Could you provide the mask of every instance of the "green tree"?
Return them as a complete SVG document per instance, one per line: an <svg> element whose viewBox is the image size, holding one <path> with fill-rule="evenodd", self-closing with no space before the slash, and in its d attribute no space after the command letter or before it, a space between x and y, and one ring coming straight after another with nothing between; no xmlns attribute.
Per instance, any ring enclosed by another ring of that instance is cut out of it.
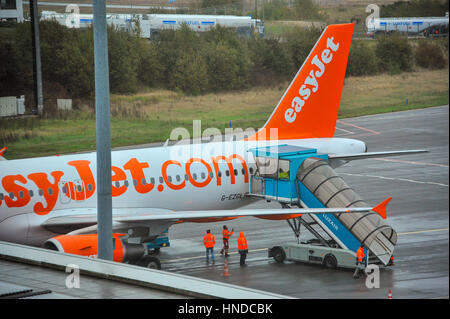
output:
<svg viewBox="0 0 450 319"><path fill-rule="evenodd" d="M357 41L353 41L350 51L349 56L346 73L347 76L352 75L352 76L373 75L378 72L378 59L371 45L370 47L367 42Z"/></svg>
<svg viewBox="0 0 450 319"><path fill-rule="evenodd" d="M436 69L440 69L445 68L447 62L445 58L441 48L438 44L431 42L428 40L420 40L414 52L415 62L420 66L425 68Z"/></svg>
<svg viewBox="0 0 450 319"><path fill-rule="evenodd" d="M162 63L158 59L158 55L157 48L154 43L150 43L144 40L145 41L139 41L138 45L139 59L138 76L138 80L143 84L152 87L161 86L162 77L163 71L163 67Z"/></svg>
<svg viewBox="0 0 450 319"><path fill-rule="evenodd" d="M171 88L178 87L174 76L177 70L176 65L177 61L187 52L198 50L201 44L198 35L186 25L182 25L180 29L175 31L171 30L166 30L160 33L158 37L154 42L157 52L157 59L161 65L162 69L161 77L167 88Z"/></svg>
<svg viewBox="0 0 450 319"><path fill-rule="evenodd" d="M444 16L446 11L448 13L449 4L449 0L412 0L410 1L397 1L391 4L386 4L381 6L380 11L380 17L417 17L440 16Z"/></svg>
<svg viewBox="0 0 450 319"><path fill-rule="evenodd" d="M288 18L290 13L286 3L284 0L273 0L269 2L265 2L264 7L264 11L265 19L268 20L282 20Z"/></svg>
<svg viewBox="0 0 450 319"><path fill-rule="evenodd" d="M240 52L236 49L225 44L221 43L215 45L210 44L205 50L204 54L207 65L207 73L210 90L217 91L222 91L245 88L248 84L250 70L249 70L251 62L245 52Z"/></svg>
<svg viewBox="0 0 450 319"><path fill-rule="evenodd" d="M55 21L42 21L40 24L41 46L41 58L43 79L49 82L55 82L59 83L73 96L88 96L92 94L94 89L93 50L91 31L82 34L79 30L66 28Z"/></svg>
<svg viewBox="0 0 450 319"><path fill-rule="evenodd" d="M25 33L21 36L19 36L18 26L10 29L2 28L0 35L0 96L13 95L23 95L27 89L31 89L33 84L33 74L31 50L31 43L28 43L22 40L27 34L27 29L19 28Z"/></svg>
<svg viewBox="0 0 450 319"><path fill-rule="evenodd" d="M322 33L320 29L314 27L304 28L296 27L291 31L287 34L286 38L288 47L291 54L294 67L298 69L301 66L308 56L321 34Z"/></svg>
<svg viewBox="0 0 450 319"><path fill-rule="evenodd" d="M250 40L250 45L252 52L252 56L256 69L269 70L277 74L286 75L291 75L294 69L292 58L288 45L284 42L280 42L279 39L263 39L258 38Z"/></svg>
<svg viewBox="0 0 450 319"><path fill-rule="evenodd" d="M379 61L379 66L382 71L393 73L397 73L403 71L412 71L412 61L413 63L412 49L409 43L407 38L396 35L393 36L383 36L379 37L376 41L375 53Z"/></svg>
<svg viewBox="0 0 450 319"><path fill-rule="evenodd" d="M128 93L137 91L138 87L138 71L139 61L137 45L137 39L126 32L109 26L108 31L109 65L109 71L111 91L121 93Z"/></svg>
<svg viewBox="0 0 450 319"><path fill-rule="evenodd" d="M205 75L207 74L207 67L205 61L201 55L193 51L188 51L177 59L175 66L175 72L173 76L173 82L174 88L179 89L186 93L196 95L205 92L208 86L208 79Z"/></svg>
<svg viewBox="0 0 450 319"><path fill-rule="evenodd" d="M296 19L309 20L323 19L323 15L320 13L318 5L316 4L311 0L297 0L295 1L294 10L294 16Z"/></svg>

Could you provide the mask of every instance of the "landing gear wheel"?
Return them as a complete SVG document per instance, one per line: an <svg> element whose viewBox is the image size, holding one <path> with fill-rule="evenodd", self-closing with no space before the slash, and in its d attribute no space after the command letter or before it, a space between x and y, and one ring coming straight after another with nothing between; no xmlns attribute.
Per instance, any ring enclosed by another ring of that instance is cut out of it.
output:
<svg viewBox="0 0 450 319"><path fill-rule="evenodd" d="M335 256L331 254L329 254L325 256L323 263L324 267L331 269L333 269L337 268L337 260Z"/></svg>
<svg viewBox="0 0 450 319"><path fill-rule="evenodd" d="M279 247L275 247L272 249L273 255L273 257L275 261L279 263L283 263L286 257L286 255L283 249L284 248Z"/></svg>
<svg viewBox="0 0 450 319"><path fill-rule="evenodd" d="M137 263L138 266L145 267L151 269L161 269L161 265L160 261L157 257L151 256L144 256L146 257L142 257Z"/></svg>

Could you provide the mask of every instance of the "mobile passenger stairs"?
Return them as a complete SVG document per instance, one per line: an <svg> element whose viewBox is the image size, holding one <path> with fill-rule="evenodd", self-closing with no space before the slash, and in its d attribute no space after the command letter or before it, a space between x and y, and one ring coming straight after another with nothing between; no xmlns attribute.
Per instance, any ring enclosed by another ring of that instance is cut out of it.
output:
<svg viewBox="0 0 450 319"><path fill-rule="evenodd" d="M286 259L324 265L329 268L356 268L356 252L362 243L365 247L366 264L377 264L387 266L393 265L393 250L398 238L396 232L374 211L333 214L314 214L292 215L296 218L286 219L297 237L297 243L290 243L274 247L269 249L269 257L273 257L278 262L282 262ZM302 208L324 208L369 207L345 182L328 164L328 156L324 154L318 154L316 149L310 149L288 145L273 146L250 149L255 159L257 168L250 177L249 190L249 196L263 198L269 201L278 201L289 216L288 209L294 206ZM313 235L313 239L300 242L300 230L302 225Z"/></svg>

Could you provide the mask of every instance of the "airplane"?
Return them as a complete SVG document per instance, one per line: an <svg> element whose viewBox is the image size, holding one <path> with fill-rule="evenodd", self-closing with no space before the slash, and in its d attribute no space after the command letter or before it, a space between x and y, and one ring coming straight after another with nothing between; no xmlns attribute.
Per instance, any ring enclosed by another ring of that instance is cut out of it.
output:
<svg viewBox="0 0 450 319"><path fill-rule="evenodd" d="M126 150L112 151L112 172L113 234L115 246L113 257L114 261L136 264L152 268L160 268L159 260L149 256L144 244L161 236L170 226L184 222L214 222L234 219L243 216L253 216L268 219L290 219L302 214L333 213L348 213L377 210L373 207L313 208L291 208L287 214L286 209L247 209L241 208L257 199L246 196L249 189L249 175L254 173L257 168L252 153L247 150L263 145L277 145L284 144L316 149L320 153L329 154L328 162L335 168L351 160L384 156L394 156L424 152L420 150L412 150L381 152L367 152L367 145L361 140L334 137L335 128L353 31L354 24L340 24L327 26L263 127L251 136L240 140L178 145ZM42 246L68 253L94 257L97 253L97 229L96 152L78 154L11 160L4 160L5 147L0 153L0 228L0 240L35 246Z"/></svg>

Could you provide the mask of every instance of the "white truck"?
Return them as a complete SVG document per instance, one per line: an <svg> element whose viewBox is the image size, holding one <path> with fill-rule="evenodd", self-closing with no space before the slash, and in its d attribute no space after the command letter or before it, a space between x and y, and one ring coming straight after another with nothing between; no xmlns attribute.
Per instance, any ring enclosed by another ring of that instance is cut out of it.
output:
<svg viewBox="0 0 450 319"><path fill-rule="evenodd" d="M394 18L373 18L368 21L368 35L374 35L378 33L386 33L399 32L415 34L432 35L438 35L442 33L448 33L448 26L449 22L448 11L445 17L416 17Z"/></svg>
<svg viewBox="0 0 450 319"><path fill-rule="evenodd" d="M154 37L160 32L164 30L178 30L184 23L192 30L196 32L202 32L207 31L216 26L235 29L239 35L248 36L255 34L260 36L264 36L264 23L258 19L253 19L249 16L215 15L197 15L175 14L117 14L107 13L107 24L116 26L123 30L131 31L139 25L141 38L149 38ZM93 14L58 13L54 11L43 11L41 14L41 20L48 20L55 19L58 23L75 28L86 28L91 26L93 22Z"/></svg>
<svg viewBox="0 0 450 319"><path fill-rule="evenodd" d="M216 26L219 26L229 28L235 28L238 34L242 35L246 35L250 36L256 28L260 34L263 33L262 22L259 20L255 20L248 16L215 15L178 15L156 14L149 14L147 20L145 16L140 18L141 28L143 30L147 28L146 21L148 22L148 28L151 36L152 36L162 30L172 29L173 30L179 29L185 23L192 31L201 32L207 31Z"/></svg>

